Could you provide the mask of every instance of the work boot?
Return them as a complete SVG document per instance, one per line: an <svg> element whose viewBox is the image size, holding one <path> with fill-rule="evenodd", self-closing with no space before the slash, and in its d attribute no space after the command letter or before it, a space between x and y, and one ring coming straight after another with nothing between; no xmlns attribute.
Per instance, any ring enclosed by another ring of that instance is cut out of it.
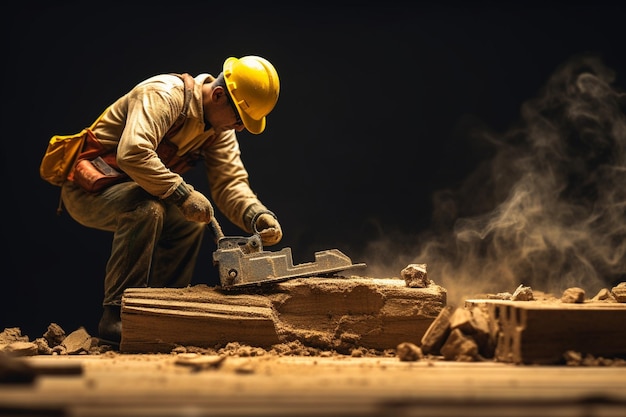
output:
<svg viewBox="0 0 626 417"><path fill-rule="evenodd" d="M121 340L122 329L121 314L121 306L108 305L104 307L103 313L98 326L99 338L103 343L118 346Z"/></svg>

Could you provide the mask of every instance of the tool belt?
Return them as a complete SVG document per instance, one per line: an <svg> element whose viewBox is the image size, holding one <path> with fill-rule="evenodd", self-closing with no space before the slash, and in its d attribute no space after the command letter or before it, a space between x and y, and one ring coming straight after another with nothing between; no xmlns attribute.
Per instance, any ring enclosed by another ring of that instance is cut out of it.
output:
<svg viewBox="0 0 626 417"><path fill-rule="evenodd" d="M111 150L104 148L102 144L98 141L91 129L87 129L87 135L83 149L79 155L74 169L67 178L88 192L98 192L109 186L129 179L128 175L119 169L116 160L116 149Z"/></svg>

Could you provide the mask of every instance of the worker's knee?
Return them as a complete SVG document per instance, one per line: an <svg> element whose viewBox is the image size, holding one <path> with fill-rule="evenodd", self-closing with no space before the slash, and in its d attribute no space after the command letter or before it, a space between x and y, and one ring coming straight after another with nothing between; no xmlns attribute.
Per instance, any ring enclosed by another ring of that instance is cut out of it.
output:
<svg viewBox="0 0 626 417"><path fill-rule="evenodd" d="M138 205L137 210L138 211L150 216L157 218L162 218L165 216L166 210L163 202L157 200L149 199L144 201Z"/></svg>
<svg viewBox="0 0 626 417"><path fill-rule="evenodd" d="M152 199L146 199L137 203L133 208L133 209L123 214L122 217L130 220L136 223L149 224L163 224L166 211L162 202Z"/></svg>

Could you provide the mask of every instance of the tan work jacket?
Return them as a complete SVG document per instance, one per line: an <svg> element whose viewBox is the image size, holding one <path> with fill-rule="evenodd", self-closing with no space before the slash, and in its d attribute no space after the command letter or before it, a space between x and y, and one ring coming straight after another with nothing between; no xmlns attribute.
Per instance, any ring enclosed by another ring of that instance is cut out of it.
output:
<svg viewBox="0 0 626 417"><path fill-rule="evenodd" d="M183 180L182 176L168 169L156 153L157 146L179 115L184 103L184 84L180 78L172 74L162 74L150 78L142 82L112 104L100 121L94 126L93 133L106 148L117 148L117 162L120 168L150 194L163 198L169 196ZM243 217L245 211L251 204L259 204L261 209L265 208L250 187L247 172L241 160L239 144L234 130L217 131L211 127L205 131L201 91L203 83L213 81L214 77L208 74L196 75L193 94L186 119L181 129L170 139L178 148L178 156L193 152L200 152L204 161L212 200L220 211L232 222L246 232L251 232L250 225L244 224Z"/></svg>

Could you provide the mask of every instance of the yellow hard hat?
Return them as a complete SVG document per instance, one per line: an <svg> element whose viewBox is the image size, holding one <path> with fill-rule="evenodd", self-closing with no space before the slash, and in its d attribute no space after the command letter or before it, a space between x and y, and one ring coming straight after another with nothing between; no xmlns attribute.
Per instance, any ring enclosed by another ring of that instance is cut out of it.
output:
<svg viewBox="0 0 626 417"><path fill-rule="evenodd" d="M223 73L227 88L236 106L242 121L246 129L253 134L258 134L264 131L266 124L266 117L272 110L277 102L280 86L277 72L272 64L264 58L257 56L246 56L239 59L232 57L226 59L223 66Z"/></svg>

